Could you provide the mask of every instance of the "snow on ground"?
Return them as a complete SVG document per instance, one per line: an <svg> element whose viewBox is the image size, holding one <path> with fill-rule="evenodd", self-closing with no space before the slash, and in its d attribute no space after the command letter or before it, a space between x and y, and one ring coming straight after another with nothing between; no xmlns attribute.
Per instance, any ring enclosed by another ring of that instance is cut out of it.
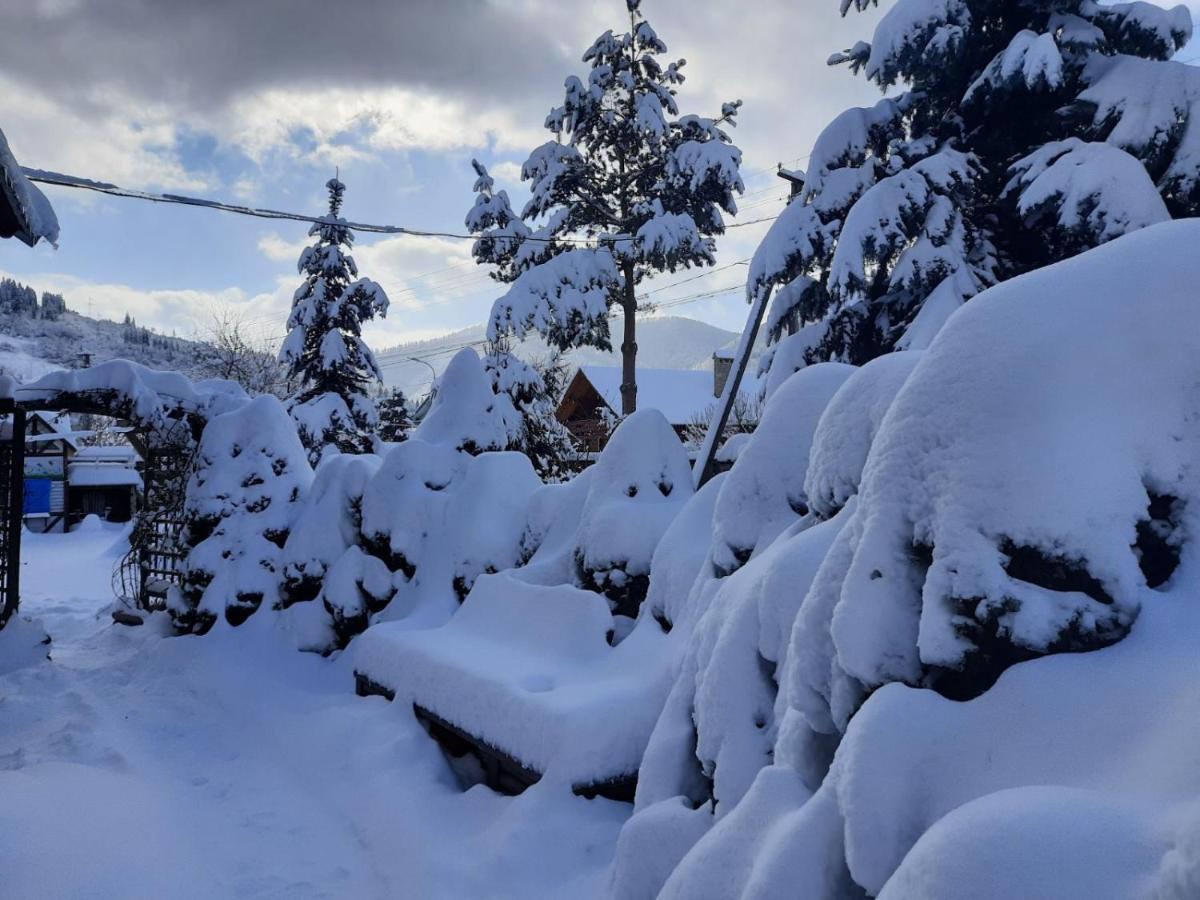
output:
<svg viewBox="0 0 1200 900"><path fill-rule="evenodd" d="M348 661L301 654L274 632L274 617L254 617L239 629L219 629L204 637L164 638L166 621L131 629L109 623L110 572L124 550L122 530L92 522L72 534L24 536L22 615L38 618L53 637L51 659L0 675L0 848L4 897L177 897L585 897L602 895L617 833L630 808L623 804L575 797L562 785L535 786L516 798L502 797L481 786L462 792L440 752L402 705L354 696Z"/></svg>

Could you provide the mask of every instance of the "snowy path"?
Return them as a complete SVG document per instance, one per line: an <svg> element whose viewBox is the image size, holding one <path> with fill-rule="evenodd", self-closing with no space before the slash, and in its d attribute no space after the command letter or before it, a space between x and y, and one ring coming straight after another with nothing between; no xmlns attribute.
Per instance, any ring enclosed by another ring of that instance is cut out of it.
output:
<svg viewBox="0 0 1200 900"><path fill-rule="evenodd" d="M0 675L0 890L3 897L587 897L602 894L617 831L630 808L618 803L582 800L559 790L534 788L519 798L501 798L482 787L462 794L437 750L404 711L379 698L355 698L348 666L289 650L271 631L267 617L257 617L235 632L196 638L161 638L154 624L134 630L110 625L105 609L118 532L100 527L68 535L26 536L22 614L39 618L54 639L51 660Z"/></svg>

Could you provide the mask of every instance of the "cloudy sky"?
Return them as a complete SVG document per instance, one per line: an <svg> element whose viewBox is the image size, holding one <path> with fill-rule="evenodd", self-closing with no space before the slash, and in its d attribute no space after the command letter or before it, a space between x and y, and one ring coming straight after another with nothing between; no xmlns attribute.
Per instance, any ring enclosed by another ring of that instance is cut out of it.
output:
<svg viewBox="0 0 1200 900"><path fill-rule="evenodd" d="M22 164L116 183L317 214L323 212L325 182L337 166L348 188L344 214L353 220L457 231L472 200L470 158L480 157L515 198L524 199L517 172L528 152L550 136L540 126L568 74L582 74L581 53L601 31L627 25L622 0L74 0L0 0L0 126ZM59 250L0 242L0 270L43 289L62 289L73 309L118 319L127 311L143 323L184 335L202 333L216 311L233 310L263 339L281 338L306 227L47 187L63 227ZM876 100L877 92L844 69L825 66L828 54L869 36L876 13L838 17L839 0L644 0L647 16L674 55L688 59L681 111L714 114L723 100L741 98L745 103L735 137L744 152L742 220L765 218L781 209L786 188L773 172L777 163L802 167L816 132L839 110ZM388 318L367 331L375 347L422 339L482 321L498 290L469 257L469 241L363 236L355 253L361 273L382 283L394 302ZM673 311L736 329L745 316L741 298L733 292L676 307ZM737 266L657 295L663 301L737 285L743 269ZM747 258L766 225L733 230L721 245L721 264Z"/></svg>

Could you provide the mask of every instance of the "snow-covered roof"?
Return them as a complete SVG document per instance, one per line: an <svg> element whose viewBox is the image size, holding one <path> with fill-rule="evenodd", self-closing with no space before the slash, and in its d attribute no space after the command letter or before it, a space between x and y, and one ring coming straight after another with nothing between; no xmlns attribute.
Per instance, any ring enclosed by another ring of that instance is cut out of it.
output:
<svg viewBox="0 0 1200 900"><path fill-rule="evenodd" d="M713 371L706 369L686 370L682 369L638 369L637 374L637 409L658 409L673 426L686 425L716 402ZM621 410L620 386L623 372L619 367L581 366L580 371L615 413ZM757 381L747 373L742 382L740 394L751 396L757 391Z"/></svg>
<svg viewBox="0 0 1200 900"><path fill-rule="evenodd" d="M27 179L9 148L4 135L0 130L0 237L15 237L32 247L41 239L56 245L59 233L58 221L51 205L43 193Z"/></svg>
<svg viewBox="0 0 1200 900"><path fill-rule="evenodd" d="M77 463L68 465L68 483L73 486L142 486L142 477L133 467L116 464L91 462Z"/></svg>
<svg viewBox="0 0 1200 900"><path fill-rule="evenodd" d="M91 446L80 447L75 457L75 463L87 461L105 461L131 463L135 462L140 456L131 445L125 444L123 445Z"/></svg>

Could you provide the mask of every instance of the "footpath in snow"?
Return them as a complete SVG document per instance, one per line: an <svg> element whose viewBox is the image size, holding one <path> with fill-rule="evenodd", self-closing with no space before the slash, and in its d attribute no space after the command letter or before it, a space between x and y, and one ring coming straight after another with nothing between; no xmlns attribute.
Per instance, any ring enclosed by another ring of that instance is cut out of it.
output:
<svg viewBox="0 0 1200 900"><path fill-rule="evenodd" d="M301 654L271 631L271 617L256 617L237 630L220 629L205 637L164 637L165 622L132 629L111 624L111 570L124 549L124 531L91 521L69 535L29 535L24 538L22 615L37 618L53 639L50 659L0 674L0 852L5 897L474 897L600 896L617 835L630 807L602 799L585 800L558 786L533 787L517 798L502 797L479 785L463 792L440 752L401 705L355 697L349 662Z"/></svg>

